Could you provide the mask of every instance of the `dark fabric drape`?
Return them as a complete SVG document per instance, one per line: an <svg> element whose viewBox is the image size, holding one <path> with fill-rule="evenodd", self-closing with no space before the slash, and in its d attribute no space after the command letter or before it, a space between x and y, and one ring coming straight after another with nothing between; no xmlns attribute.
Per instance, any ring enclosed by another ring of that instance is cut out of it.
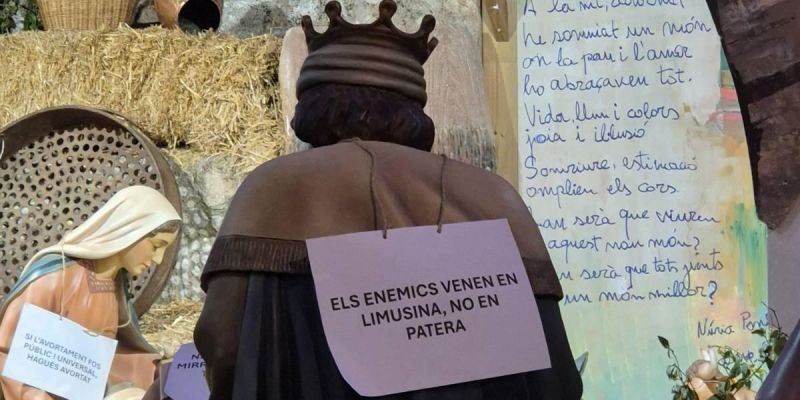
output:
<svg viewBox="0 0 800 400"><path fill-rule="evenodd" d="M211 251L201 278L201 286L204 290L208 291L208 283L216 274L228 272L268 272L307 275L311 273L305 241L267 238L247 236L231 235L217 238ZM560 300L563 296L562 289L551 261L534 260L526 258L522 258L532 288L537 296L554 298Z"/></svg>
<svg viewBox="0 0 800 400"><path fill-rule="evenodd" d="M339 373L326 342L316 299L313 281L309 274L251 273L220 273L208 282L209 297L195 333L198 349L206 361L213 399L258 400L339 400L362 399L345 381ZM556 299L536 297L553 365L550 369L388 396L371 398L381 400L489 400L556 400L579 399L582 392L581 380L574 364Z"/></svg>

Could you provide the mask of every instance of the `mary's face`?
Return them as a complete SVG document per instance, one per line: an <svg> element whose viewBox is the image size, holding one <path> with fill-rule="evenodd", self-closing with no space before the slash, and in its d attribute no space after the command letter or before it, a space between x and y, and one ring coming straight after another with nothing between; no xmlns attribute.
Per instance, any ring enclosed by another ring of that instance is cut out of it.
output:
<svg viewBox="0 0 800 400"><path fill-rule="evenodd" d="M121 253L120 258L121 267L127 271L133 277L138 276L145 272L150 265L162 263L165 251L175 240L177 233L162 232L150 237L145 237Z"/></svg>

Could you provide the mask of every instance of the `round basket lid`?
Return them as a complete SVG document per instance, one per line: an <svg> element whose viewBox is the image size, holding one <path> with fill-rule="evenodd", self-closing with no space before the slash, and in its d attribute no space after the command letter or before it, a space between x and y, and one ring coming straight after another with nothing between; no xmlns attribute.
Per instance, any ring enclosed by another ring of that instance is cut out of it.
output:
<svg viewBox="0 0 800 400"><path fill-rule="evenodd" d="M162 192L180 214L181 210L179 194L175 179L165 160L155 145L132 124L120 116L105 111L84 107L71 106L46 109L26 116L0 129L0 146L3 150L0 163L0 296L4 296L10 291L28 260L40 249L57 244L64 232L79 225L95 212L116 192L131 185L146 185ZM179 243L175 242L168 250L161 264L133 280L131 287L136 313L142 315L157 300L175 263Z"/></svg>

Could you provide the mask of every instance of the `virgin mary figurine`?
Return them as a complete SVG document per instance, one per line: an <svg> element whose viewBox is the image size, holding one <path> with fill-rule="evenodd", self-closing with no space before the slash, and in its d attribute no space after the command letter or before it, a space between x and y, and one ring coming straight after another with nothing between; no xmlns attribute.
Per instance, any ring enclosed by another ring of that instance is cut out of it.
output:
<svg viewBox="0 0 800 400"><path fill-rule="evenodd" d="M58 314L79 324L90 331L119 341L109 377L107 394L119 393L106 398L119 398L121 392L143 394L153 381L159 354L139 333L137 320L127 296L127 276L139 276L150 266L161 262L165 251L174 241L180 226L180 217L172 205L160 192L145 186L132 186L119 191L102 207L82 224L66 234L58 244L44 249L35 254L25 267L16 284L0 307L0 367L4 367L23 305L29 303ZM3 398L7 400L28 399L53 399L51 394L6 377L0 377Z"/></svg>

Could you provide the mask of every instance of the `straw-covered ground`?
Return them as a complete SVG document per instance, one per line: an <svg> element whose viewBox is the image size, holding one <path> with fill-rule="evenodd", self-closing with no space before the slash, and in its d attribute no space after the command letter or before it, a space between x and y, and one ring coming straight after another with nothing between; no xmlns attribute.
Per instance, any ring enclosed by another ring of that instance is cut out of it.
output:
<svg viewBox="0 0 800 400"><path fill-rule="evenodd" d="M140 321L140 327L143 334L148 341L168 358L172 357L180 345L192 342L192 334L202 308L202 303L187 300L153 305L148 312L144 314Z"/></svg>

